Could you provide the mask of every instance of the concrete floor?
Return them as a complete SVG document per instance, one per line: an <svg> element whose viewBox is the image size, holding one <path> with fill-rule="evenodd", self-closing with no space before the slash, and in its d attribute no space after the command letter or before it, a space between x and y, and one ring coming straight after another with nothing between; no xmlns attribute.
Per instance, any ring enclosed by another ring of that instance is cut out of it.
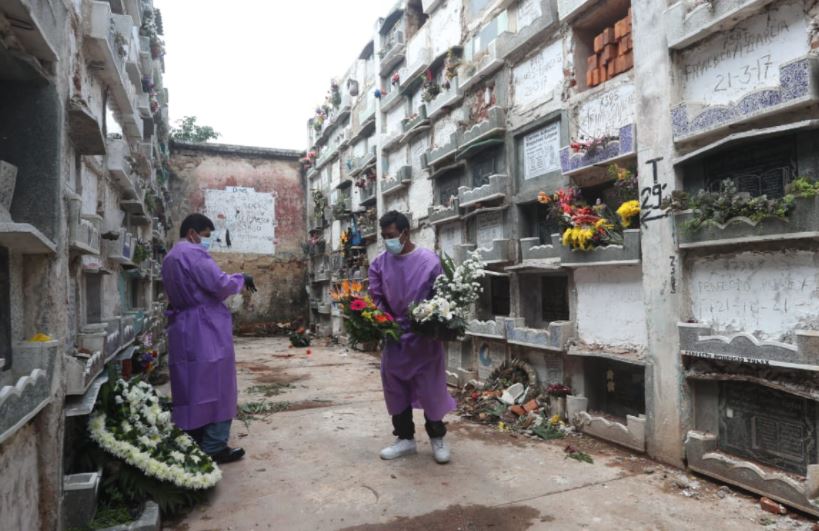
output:
<svg viewBox="0 0 819 531"><path fill-rule="evenodd" d="M290 349L285 338L236 339L241 403L254 401L289 402L290 410L234 424L231 444L244 447L248 454L243 461L223 466L224 477L210 501L170 528L178 531L275 529L280 530L477 530L514 531L532 529L676 530L681 529L742 530L751 528L784 529L811 529L813 522L799 516L776 516L759 509L758 499L681 472L588 437L577 437L568 441L594 456L594 465L564 458L566 440L546 442L517 437L459 419L454 413L448 419L454 461L445 467L434 463L425 434L419 433L419 455L393 462L380 461L378 451L392 440L390 421L382 401L377 358L340 347L313 346L310 357L305 349ZM290 383L281 395L264 398L258 386ZM422 428L422 413L416 412L416 424Z"/></svg>

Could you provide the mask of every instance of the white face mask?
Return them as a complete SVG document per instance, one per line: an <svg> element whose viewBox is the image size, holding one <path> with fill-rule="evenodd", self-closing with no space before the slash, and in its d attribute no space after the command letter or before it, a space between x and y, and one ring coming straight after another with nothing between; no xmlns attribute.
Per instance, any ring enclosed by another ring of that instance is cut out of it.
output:
<svg viewBox="0 0 819 531"><path fill-rule="evenodd" d="M389 239L384 240L386 251L393 255L400 255L403 250L404 246L401 242L400 236L399 238L395 238Z"/></svg>
<svg viewBox="0 0 819 531"><path fill-rule="evenodd" d="M199 245L207 251L211 247L212 241L212 237L201 237L200 235L200 240Z"/></svg>

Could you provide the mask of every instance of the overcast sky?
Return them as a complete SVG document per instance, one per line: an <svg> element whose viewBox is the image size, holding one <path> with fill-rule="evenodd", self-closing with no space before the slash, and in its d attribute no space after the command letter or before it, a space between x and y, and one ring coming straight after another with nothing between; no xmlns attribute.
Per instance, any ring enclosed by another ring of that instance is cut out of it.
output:
<svg viewBox="0 0 819 531"><path fill-rule="evenodd" d="M172 124L184 116L197 115L199 124L210 125L223 135L218 142L304 150L307 146L307 122L316 106L322 103L332 78L343 75L373 34L377 19L386 15L396 0L230 0L153 0L162 13L167 53L165 83L170 92L170 115Z"/></svg>

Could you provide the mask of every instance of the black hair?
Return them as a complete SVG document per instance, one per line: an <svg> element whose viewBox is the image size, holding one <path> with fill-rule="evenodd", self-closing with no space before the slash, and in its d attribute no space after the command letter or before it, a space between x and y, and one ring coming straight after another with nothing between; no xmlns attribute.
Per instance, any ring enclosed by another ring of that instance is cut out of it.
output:
<svg viewBox="0 0 819 531"><path fill-rule="evenodd" d="M386 213L380 218L379 223L380 228L383 230L394 224L399 231L402 232L410 229L410 224L408 218L402 213L393 210Z"/></svg>
<svg viewBox="0 0 819 531"><path fill-rule="evenodd" d="M207 229L215 230L215 227L213 223L206 215L195 213L187 216L182 222L180 230L180 238L185 238L189 230L192 229L196 232L199 233Z"/></svg>

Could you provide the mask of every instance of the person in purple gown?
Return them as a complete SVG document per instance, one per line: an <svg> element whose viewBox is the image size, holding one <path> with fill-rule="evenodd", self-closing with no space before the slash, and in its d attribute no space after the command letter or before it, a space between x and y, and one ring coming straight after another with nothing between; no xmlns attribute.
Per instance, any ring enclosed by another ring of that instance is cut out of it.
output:
<svg viewBox="0 0 819 531"><path fill-rule="evenodd" d="M444 440L446 428L442 418L457 405L447 390L445 349L442 342L428 337L419 336L409 332L410 325L408 312L410 304L431 298L435 280L443 272L439 257L431 250L418 247L410 240L408 217L392 210L382 217L379 223L386 250L373 261L369 270L369 292L377 306L395 317L403 332L399 343L387 341L383 348L381 370L383 389L388 412L391 416L396 440L392 445L382 450L381 459L390 460L416 453L415 430L413 419L413 408L424 409L426 431L431 441L435 461L442 464L450 461L450 451Z"/></svg>
<svg viewBox="0 0 819 531"><path fill-rule="evenodd" d="M169 303L167 332L173 408L172 420L195 439L202 449L219 463L236 461L244 456L244 449L228 447L231 422L237 411L237 379L233 341L231 313L223 301L229 296L240 293L243 288L253 292L257 291L250 275L223 273L208 252L214 227L212 220L201 214L191 214L182 222L179 240L165 257L162 268L163 281Z"/></svg>

